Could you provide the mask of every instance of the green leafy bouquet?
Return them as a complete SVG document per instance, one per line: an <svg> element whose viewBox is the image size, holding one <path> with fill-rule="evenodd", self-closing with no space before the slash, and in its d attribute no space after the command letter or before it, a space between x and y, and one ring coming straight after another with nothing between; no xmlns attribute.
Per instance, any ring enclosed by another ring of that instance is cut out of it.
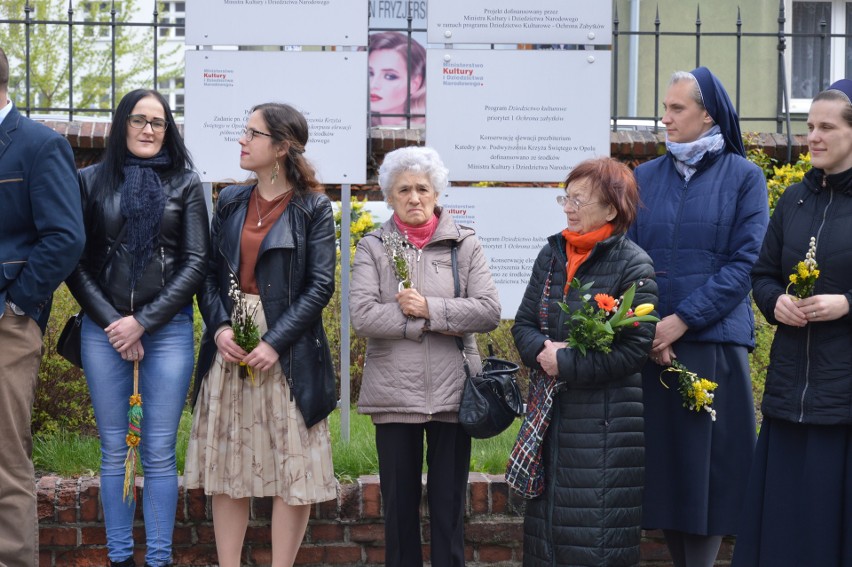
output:
<svg viewBox="0 0 852 567"><path fill-rule="evenodd" d="M399 290L412 288L410 265L410 256L412 253L412 247L397 231L387 231L382 236L382 241L391 266L395 276L399 283Z"/></svg>
<svg viewBox="0 0 852 567"><path fill-rule="evenodd" d="M660 319L650 313L654 310L654 305L649 303L642 304L633 309L632 304L636 290L636 283L632 284L620 299L616 299L609 295L601 293L594 295L594 304L591 303L592 296L589 291L595 282L583 284L575 277L569 287L578 290L583 305L573 312L567 304L559 302L560 308L570 316L568 323L568 336L566 342L570 348L576 348L584 357L589 349L609 353L616 333L627 327L636 327L641 322L658 322Z"/></svg>
<svg viewBox="0 0 852 567"><path fill-rule="evenodd" d="M235 275L231 273L230 280L229 295L233 301L233 305L231 317L235 343L245 351L250 352L257 347L260 341L260 332L255 320L256 313L259 303L257 303L250 309L247 304L245 294L241 289ZM240 378L244 379L248 376L254 385L254 377L252 369L244 362L239 362Z"/></svg>

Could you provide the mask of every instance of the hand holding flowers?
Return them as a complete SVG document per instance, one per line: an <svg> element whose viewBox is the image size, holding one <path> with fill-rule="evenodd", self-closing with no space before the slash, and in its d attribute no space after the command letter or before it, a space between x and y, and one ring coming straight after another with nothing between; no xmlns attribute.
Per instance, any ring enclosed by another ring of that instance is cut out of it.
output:
<svg viewBox="0 0 852 567"><path fill-rule="evenodd" d="M258 346L260 340L259 329L255 321L256 310L259 304L255 304L252 308L248 307L245 295L240 288L235 275L231 273L229 295L233 301L233 307L231 316L234 342L248 354ZM244 361L240 361L240 378L245 379L246 374L254 384L254 376L250 366Z"/></svg>
<svg viewBox="0 0 852 567"><path fill-rule="evenodd" d="M636 283L632 284L620 299L616 299L606 294L596 294L594 298L595 304L590 303L591 295L588 291L595 283L582 284L579 279L573 278L570 287L579 291L582 304L579 309L572 311L568 305L559 302L561 309L570 315L568 336L566 340L568 347L577 349L584 356L589 349L606 353L611 352L611 346L616 333L627 327L636 327L641 322L659 322L658 318L650 314L655 308L652 304L642 304L633 309L632 304L636 291Z"/></svg>

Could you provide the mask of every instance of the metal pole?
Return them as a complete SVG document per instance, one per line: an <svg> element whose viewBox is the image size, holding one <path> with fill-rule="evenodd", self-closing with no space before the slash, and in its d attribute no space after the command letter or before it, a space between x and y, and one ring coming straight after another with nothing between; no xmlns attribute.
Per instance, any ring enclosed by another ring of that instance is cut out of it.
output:
<svg viewBox="0 0 852 567"><path fill-rule="evenodd" d="M784 27L786 19L785 14L784 0L779 0L778 25L778 41L777 45L778 55L778 85L776 101L776 133L782 133L782 114L785 110L789 110L786 98L786 85L784 52L786 48L786 38L784 32Z"/></svg>
<svg viewBox="0 0 852 567"><path fill-rule="evenodd" d="M659 7L657 4L655 19L655 40L654 95L654 127L653 131L656 133L659 130L657 125L660 119L658 114L659 110L659 80L660 74L659 70L660 64L660 27L661 23L659 13Z"/></svg>
<svg viewBox="0 0 852 567"><path fill-rule="evenodd" d="M741 77L741 58L742 50L741 46L742 42L742 23L740 9L738 5L736 27L737 29L736 36L736 98L735 107L738 115L740 111Z"/></svg>
<svg viewBox="0 0 852 567"><path fill-rule="evenodd" d="M29 0L26 0L24 8L25 18L25 58L26 62L25 67L26 96L25 94L26 108L26 116L30 117L30 112L31 102L30 98L31 86L31 62L30 23L30 13L32 9L29 4Z"/></svg>
<svg viewBox="0 0 852 567"><path fill-rule="evenodd" d="M350 354L351 350L350 337L349 297L350 285L350 256L351 226L351 184L341 184L341 231L340 244L341 270L340 357L340 381L341 439L347 444L350 440L350 408L351 404L350 381Z"/></svg>
<svg viewBox="0 0 852 567"><path fill-rule="evenodd" d="M819 70L818 87L817 91L811 94L810 96L814 96L826 88L827 86L824 81L825 75L825 47L827 22L823 17L819 24L820 35L819 36L819 51L820 63Z"/></svg>
<svg viewBox="0 0 852 567"><path fill-rule="evenodd" d="M638 80L640 15L641 13L640 0L631 0L630 27L631 34L629 39L628 92L628 115L633 116L638 116Z"/></svg>
<svg viewBox="0 0 852 567"><path fill-rule="evenodd" d="M153 89L158 90L158 84L157 80L158 76L158 12L157 4L155 1L153 16Z"/></svg>
<svg viewBox="0 0 852 567"><path fill-rule="evenodd" d="M702 24L700 16L700 5L697 6L696 23L695 21L696 29L696 68L700 66L700 55L701 45L700 41L701 35L701 24Z"/></svg>
<svg viewBox="0 0 852 567"><path fill-rule="evenodd" d="M619 53L618 49L619 21L617 9L617 5L615 5L614 10L612 38L612 49L613 53L612 60L612 84L613 82L611 109L612 123L611 128L614 133L617 129L618 104L618 59Z"/></svg>
<svg viewBox="0 0 852 567"><path fill-rule="evenodd" d="M73 64L73 10L71 0L69 0L68 7L68 49L69 65L68 69L69 97L68 119L70 123L73 119L73 112L74 108L73 97L73 79L74 75L73 70L74 69Z"/></svg>
<svg viewBox="0 0 852 567"><path fill-rule="evenodd" d="M113 113L117 105L116 102L116 82L115 78L116 74L116 19L115 0L112 0L110 13L111 15L111 108Z"/></svg>
<svg viewBox="0 0 852 567"><path fill-rule="evenodd" d="M787 162L790 163L792 158L792 140L790 110L789 95L786 82L786 69L784 56L786 48L786 38L784 34L785 13L784 4L784 0L779 0L780 5L778 21L779 25L778 38L779 38L777 48L779 53L778 62L779 83L777 124L776 128L778 133L782 133L782 112L785 119L786 127L787 149Z"/></svg>

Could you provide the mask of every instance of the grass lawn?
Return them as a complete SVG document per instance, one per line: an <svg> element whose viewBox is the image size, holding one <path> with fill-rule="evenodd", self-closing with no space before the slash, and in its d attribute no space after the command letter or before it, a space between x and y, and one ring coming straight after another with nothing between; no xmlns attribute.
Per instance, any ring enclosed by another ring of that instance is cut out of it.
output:
<svg viewBox="0 0 852 567"><path fill-rule="evenodd" d="M49 473L69 477L85 475L96 475L99 468L100 450L97 438L66 431L54 434L37 435L34 440L33 456L36 470L42 473ZM329 418L332 441L335 475L342 482L352 482L360 476L378 473L378 463L374 439L374 427L369 417L357 414L353 408L350 418L350 441L347 445L340 438L340 411L333 412ZM470 471L502 475L521 422L517 419L508 430L495 438L484 440L473 440ZM187 409L183 415L178 433L177 450L177 461L178 471L182 475L192 417Z"/></svg>

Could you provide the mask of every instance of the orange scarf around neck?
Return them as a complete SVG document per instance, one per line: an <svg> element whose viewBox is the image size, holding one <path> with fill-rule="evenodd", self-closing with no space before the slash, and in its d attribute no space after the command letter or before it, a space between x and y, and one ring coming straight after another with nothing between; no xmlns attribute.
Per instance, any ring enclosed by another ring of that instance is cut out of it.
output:
<svg viewBox="0 0 852 567"><path fill-rule="evenodd" d="M607 223L594 231L592 231L582 234L566 229L561 232L566 241L566 253L567 257L566 270L566 281L564 293L567 294L571 282L579 267L588 257L596 244L610 237L613 233L613 224Z"/></svg>

